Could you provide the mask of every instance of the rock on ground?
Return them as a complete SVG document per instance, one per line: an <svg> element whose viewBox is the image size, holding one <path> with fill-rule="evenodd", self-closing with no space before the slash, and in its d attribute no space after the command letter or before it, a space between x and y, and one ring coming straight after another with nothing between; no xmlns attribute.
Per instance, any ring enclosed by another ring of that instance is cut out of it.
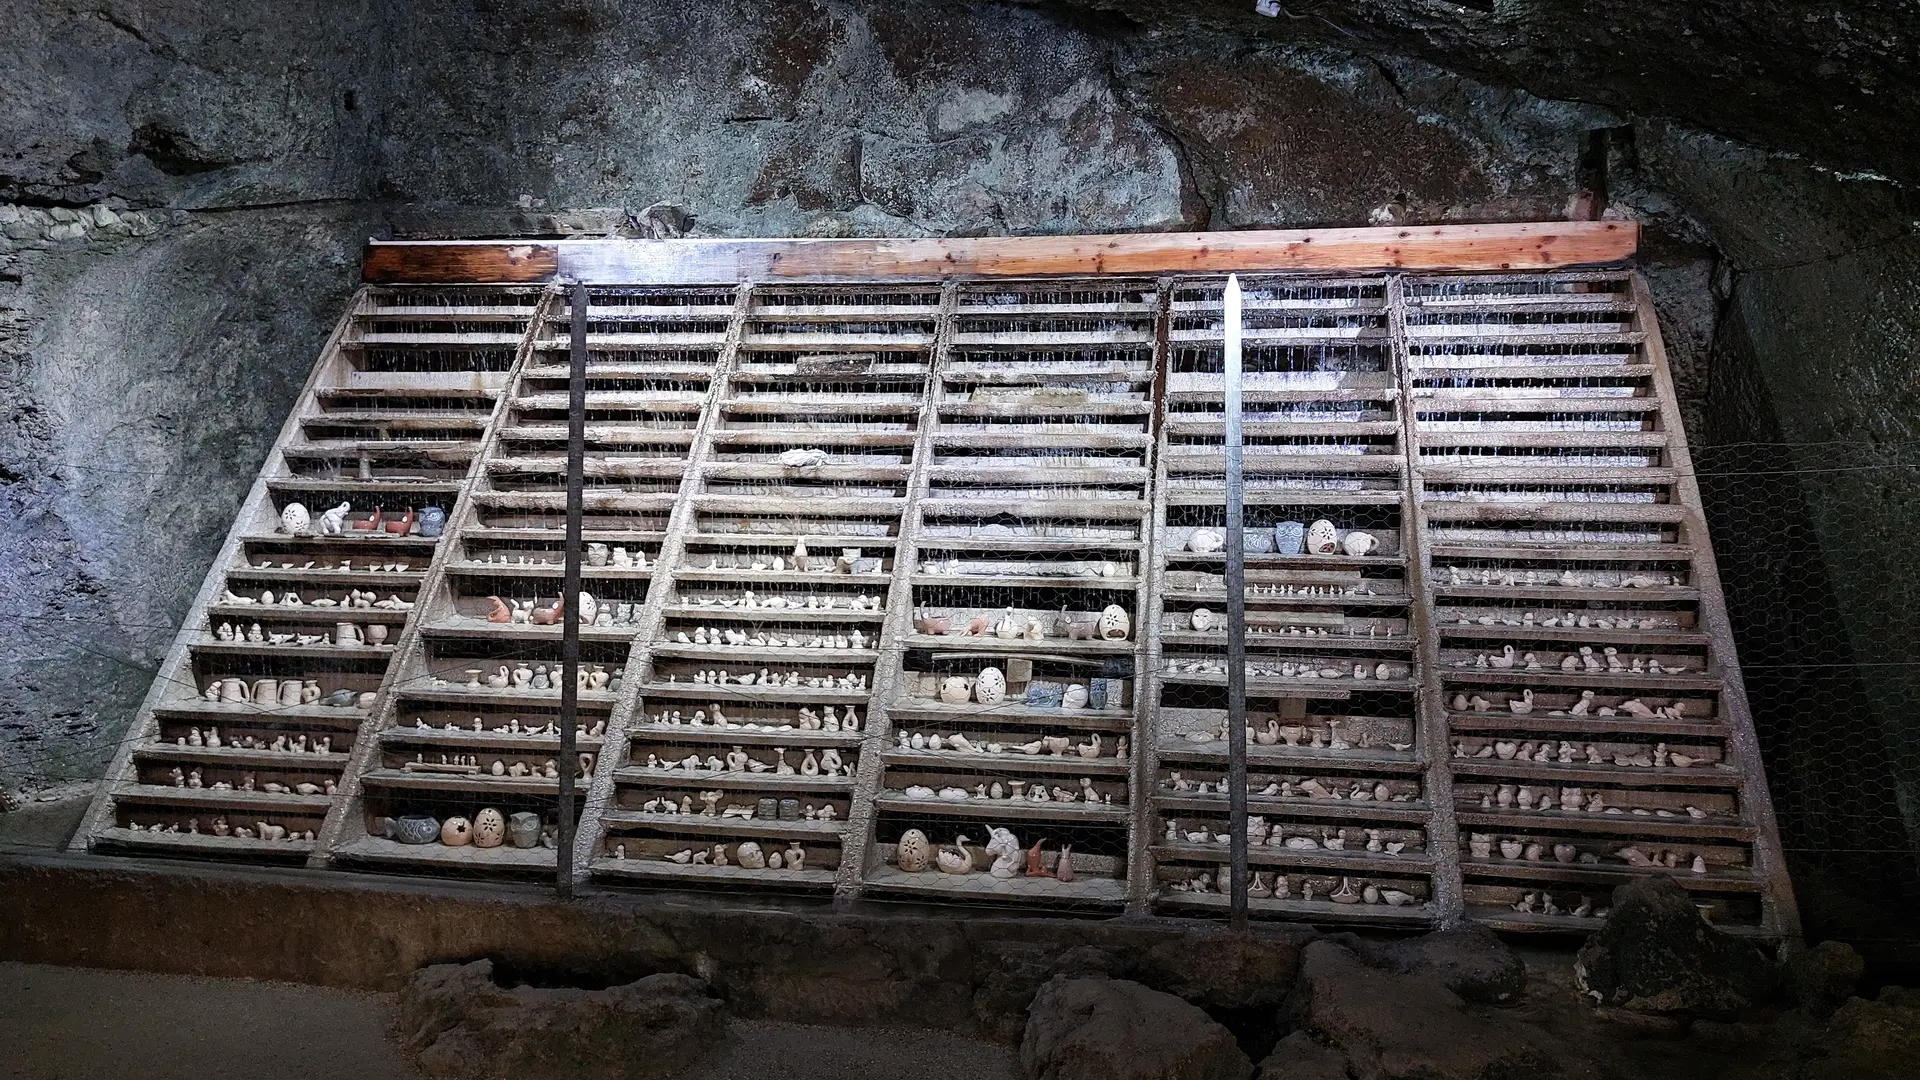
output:
<svg viewBox="0 0 1920 1080"><path fill-rule="evenodd" d="M1297 1031L1281 1039L1260 1065L1257 1080L1349 1080L1348 1062L1345 1054L1338 1049L1321 1044L1304 1031Z"/></svg>
<svg viewBox="0 0 1920 1080"><path fill-rule="evenodd" d="M696 1065L725 1039L726 1020L722 1003L707 994L703 981L679 974L657 974L597 992L573 988L499 987L494 981L491 961L481 960L463 965L437 965L417 971L401 995L398 1025L401 1044L428 1076L462 1080L632 1080L673 1075Z"/></svg>
<svg viewBox="0 0 1920 1080"><path fill-rule="evenodd" d="M1852 947L1840 941L1830 940L1797 952L1789 958L1782 971L1783 987L1793 1002L1816 1016L1828 1016L1851 997L1865 969L1864 961Z"/></svg>
<svg viewBox="0 0 1920 1080"><path fill-rule="evenodd" d="M1611 915L1577 954L1575 983L1598 1004L1643 1013L1730 1016L1770 995L1778 978L1773 963L1759 948L1724 933L1704 920L1686 890L1670 878L1660 874L1619 887L1613 895Z"/></svg>
<svg viewBox="0 0 1920 1080"><path fill-rule="evenodd" d="M1479 923L1464 923L1456 927L1376 947L1367 958L1371 964L1400 974L1433 976L1466 1001L1503 1005L1519 1000L1526 988L1527 971L1524 961L1491 929Z"/></svg>
<svg viewBox="0 0 1920 1080"><path fill-rule="evenodd" d="M1253 1067L1228 1030L1197 1007L1177 997L1129 981L1113 979L1056 977L1043 986L1033 1001L1020 1055L1026 1080L1250 1080Z"/></svg>
<svg viewBox="0 0 1920 1080"><path fill-rule="evenodd" d="M1504 1018L1473 1015L1440 977L1432 974L1401 975L1370 968L1349 949L1330 940L1310 944L1303 953L1301 972L1290 1011L1299 1026L1343 1051L1353 1075L1380 1080L1491 1080L1522 1076L1540 1080L1561 1075L1562 1069L1516 1025ZM1296 1074L1287 1072L1287 1059L1268 1058L1263 1075L1294 1080ZM1315 1074L1304 1071L1297 1074L1303 1080ZM1305 1049L1296 1041L1291 1049Z"/></svg>

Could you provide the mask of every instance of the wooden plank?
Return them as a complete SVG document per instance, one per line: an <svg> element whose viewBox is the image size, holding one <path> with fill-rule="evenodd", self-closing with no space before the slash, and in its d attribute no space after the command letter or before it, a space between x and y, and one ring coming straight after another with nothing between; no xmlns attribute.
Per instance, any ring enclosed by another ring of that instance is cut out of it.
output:
<svg viewBox="0 0 1920 1080"><path fill-rule="evenodd" d="M363 281L372 284L432 283L543 283L553 280L559 269L559 252L553 244L501 242L497 243L392 244L375 241L368 244L363 263Z"/></svg>
<svg viewBox="0 0 1920 1080"><path fill-rule="evenodd" d="M372 283L523 283L552 281L559 275L593 284L730 284L749 281L840 282L986 277L1320 270L1536 270L1624 261L1637 250L1638 224L1624 220L1403 227L936 239L627 240L495 241L372 241L367 249L363 278Z"/></svg>

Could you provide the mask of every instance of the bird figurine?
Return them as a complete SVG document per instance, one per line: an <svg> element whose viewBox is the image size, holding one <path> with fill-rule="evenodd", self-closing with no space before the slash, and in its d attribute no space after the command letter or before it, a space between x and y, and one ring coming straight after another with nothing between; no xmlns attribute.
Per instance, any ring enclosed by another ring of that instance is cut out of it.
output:
<svg viewBox="0 0 1920 1080"><path fill-rule="evenodd" d="M1504 645L1501 655L1488 658L1488 665L1493 668L1500 669L1510 669L1515 666L1516 656L1516 650L1512 644Z"/></svg>
<svg viewBox="0 0 1920 1080"><path fill-rule="evenodd" d="M1510 699L1507 703L1511 712L1518 715L1530 714L1534 708L1534 695L1532 689L1526 689L1520 698Z"/></svg>
<svg viewBox="0 0 1920 1080"><path fill-rule="evenodd" d="M962 834L957 836L954 845L942 845L936 856L936 866L941 872L956 876L970 874L973 869L973 858L966 846L970 841Z"/></svg>

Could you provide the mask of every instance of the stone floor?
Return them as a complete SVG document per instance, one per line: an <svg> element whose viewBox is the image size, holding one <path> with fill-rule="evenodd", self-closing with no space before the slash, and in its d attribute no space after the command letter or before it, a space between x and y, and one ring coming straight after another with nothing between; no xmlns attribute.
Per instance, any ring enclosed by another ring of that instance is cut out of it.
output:
<svg viewBox="0 0 1920 1080"><path fill-rule="evenodd" d="M11 1080L77 1080L109 1076L124 1080L415 1080L417 1076L388 1037L393 995L265 982L0 963L0 1074ZM757 1021L734 1021L729 1046L699 1069L699 1080L902 1080L936 1074L948 1080L1011 1080L1018 1072L1014 1050L937 1031L830 1028Z"/></svg>

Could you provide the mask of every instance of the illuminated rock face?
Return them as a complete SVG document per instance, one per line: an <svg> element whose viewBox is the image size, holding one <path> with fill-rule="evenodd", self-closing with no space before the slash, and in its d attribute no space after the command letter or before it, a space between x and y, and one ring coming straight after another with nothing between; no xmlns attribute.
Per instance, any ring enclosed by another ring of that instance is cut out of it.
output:
<svg viewBox="0 0 1920 1080"><path fill-rule="evenodd" d="M1912 849L1920 799L1916 693L1901 664L1918 653L1911 538L1920 526L1912 446L1920 268L1907 191L1920 174L1913 14L1893 5L1813 14L1789 4L1646 5L1597 17L1581 6L1469 2L1442 19L1416 0L1340 1L1267 19L1242 0L890 4L614 3L570 10L362 0L307 6L171 5L100 17L91 5L62 0L1 11L0 100L25 102L0 133L0 608L0 785L97 775L349 291L364 236L393 233L980 234L1554 218L1604 177L1605 203L1649 223L1644 259L1665 328L1789 850ZM1844 781L1872 794L1846 815L1798 811L1834 783L1829 732L1781 703L1828 700L1853 719ZM1713 479L1760 468L1732 447L1794 443L1770 487ZM1767 619L1784 586L1808 590L1795 626ZM1841 894L1882 870L1826 863Z"/></svg>

